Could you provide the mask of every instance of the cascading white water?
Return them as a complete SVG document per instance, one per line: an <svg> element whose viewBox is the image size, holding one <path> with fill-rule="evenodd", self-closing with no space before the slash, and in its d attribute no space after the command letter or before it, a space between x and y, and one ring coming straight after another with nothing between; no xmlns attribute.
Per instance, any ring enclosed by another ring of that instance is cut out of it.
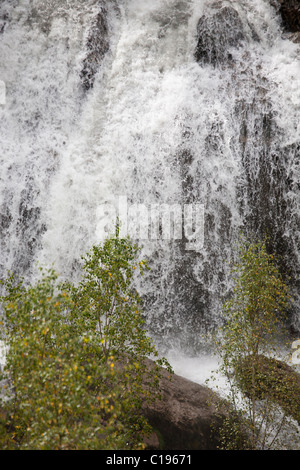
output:
<svg viewBox="0 0 300 470"><path fill-rule="evenodd" d="M299 111L300 95L299 46L282 37L278 14L268 0L155 0L148 2L137 0L81 0L61 2L57 0L3 0L0 9L0 78L6 85L6 105L0 105L1 139L1 272L12 269L29 276L33 275L35 262L54 266L62 276L76 278L78 261L93 243L99 242L101 219L99 208L108 202L114 204L118 196L126 196L128 204L202 204L205 210L203 247L200 251L186 250L182 240L143 240L143 254L150 259L151 272L139 287L145 299L148 326L154 335L175 338L178 345L199 347L201 330L218 322L221 301L231 288L228 263L242 228L259 236L267 232L270 236L273 249L281 255L283 269L292 273L293 287L297 291L300 265L299 222ZM83 86L82 72L92 27L99 13L109 46L104 52L93 79L93 86ZM299 328L299 317L293 313L293 325Z"/></svg>

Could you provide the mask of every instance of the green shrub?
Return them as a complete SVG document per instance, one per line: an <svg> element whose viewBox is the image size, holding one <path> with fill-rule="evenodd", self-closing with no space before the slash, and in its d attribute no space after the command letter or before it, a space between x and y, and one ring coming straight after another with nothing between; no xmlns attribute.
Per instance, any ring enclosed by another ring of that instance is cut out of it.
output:
<svg viewBox="0 0 300 470"><path fill-rule="evenodd" d="M263 354L269 357L275 357L279 352L275 345L283 323L283 316L289 304L289 295L288 288L275 264L274 256L267 252L265 243L257 243L243 243L240 248L238 261L233 265L234 286L232 296L224 305L224 324L217 342L218 350L221 360L221 370L227 379L230 389L229 400L238 414L244 416L244 423L243 430L247 428L249 438L248 447L252 449L260 449L273 448L279 441L282 429L287 421L287 408L278 408L278 402L274 401L274 395L266 393L266 388L270 388L270 381L276 389L281 389L280 396L286 395L286 384L281 381L278 375L274 379L274 368L270 367L273 362L268 362L268 370L261 368L261 358ZM224 442L229 440L224 437Z"/></svg>
<svg viewBox="0 0 300 470"><path fill-rule="evenodd" d="M8 354L2 382L6 388L1 408L5 416L1 421L2 436L1 441L2 448L35 449L133 449L143 448L143 439L151 430L141 411L144 400L153 400L159 397L158 382L160 369L164 365L169 366L164 359L160 359L151 339L147 335L143 327L141 301L138 294L132 288L133 275L138 270L140 275L147 267L146 262L138 259L139 249L128 239L119 239L117 227L116 235L106 240L103 245L94 246L84 259L82 279L77 286L69 282L60 285L54 271L42 272L41 278L33 286L25 287L22 281L16 282L13 276L4 281L5 293L2 298ZM147 368L147 356L155 358L155 367Z"/></svg>

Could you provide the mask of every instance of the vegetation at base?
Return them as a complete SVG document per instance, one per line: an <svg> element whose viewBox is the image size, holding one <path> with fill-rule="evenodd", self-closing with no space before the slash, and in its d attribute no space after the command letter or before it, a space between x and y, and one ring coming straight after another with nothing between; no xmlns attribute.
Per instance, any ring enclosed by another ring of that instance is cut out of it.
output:
<svg viewBox="0 0 300 470"><path fill-rule="evenodd" d="M278 353L276 343L281 327L284 323L283 318L290 301L288 289L275 263L274 255L267 253L265 242L243 242L239 249L238 260L233 266L232 270L234 285L232 296L224 305L224 324L216 340L221 362L221 371L226 378L230 389L228 399L233 409L236 420L225 423L223 430L223 449L238 449L242 438L244 449L273 449L279 446L286 425L293 426L290 416L295 417L292 408L298 400L299 387L290 374L290 380L282 380L279 371L279 366L274 361ZM245 430L248 437L246 444L244 440ZM285 396L285 406L282 404Z"/></svg>
<svg viewBox="0 0 300 470"><path fill-rule="evenodd" d="M235 372L240 388L244 395L249 396L252 394L259 400L265 400L267 399L280 406L286 415L290 416L300 424L300 375L288 364L273 357L267 357L263 355L258 355L256 359L255 367L253 367L251 356L243 358L238 365ZM253 383L256 385L253 390Z"/></svg>
<svg viewBox="0 0 300 470"><path fill-rule="evenodd" d="M25 286L23 281L16 281L12 275L2 283L5 291L2 297L3 319L8 349L5 368L1 377L2 393L0 420L0 449L6 449L72 450L87 449L142 449L144 438L152 431L142 413L142 406L145 401L159 398L158 382L162 366L172 370L164 358L160 359L152 340L147 336L143 323L141 299L132 287L135 274L142 275L147 266L146 260L139 260L139 249L127 238L120 238L118 226L115 235L109 238L101 245L93 246L90 252L83 258L82 277L77 286L69 282L59 284L57 275L53 270L41 271L40 279L32 286ZM156 367L147 368L147 359L150 355Z"/></svg>

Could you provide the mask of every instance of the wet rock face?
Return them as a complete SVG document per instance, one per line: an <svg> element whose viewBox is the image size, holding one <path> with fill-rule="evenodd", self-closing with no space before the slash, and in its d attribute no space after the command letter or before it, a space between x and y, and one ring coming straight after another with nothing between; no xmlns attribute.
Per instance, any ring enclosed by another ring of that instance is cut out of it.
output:
<svg viewBox="0 0 300 470"><path fill-rule="evenodd" d="M279 10L282 17L283 25L284 29L288 32L296 33L300 31L300 0L279 0L280 6Z"/></svg>
<svg viewBox="0 0 300 470"><path fill-rule="evenodd" d="M87 54L83 62L83 67L80 75L82 81L83 87L87 90L93 87L96 73L97 73L104 57L109 48L108 32L108 28L106 16L106 11L102 7L97 15L88 35L86 47L87 47Z"/></svg>
<svg viewBox="0 0 300 470"><path fill-rule="evenodd" d="M237 11L233 8L228 6L222 7L219 1L210 6L215 10L212 14L204 15L200 18L197 28L198 37L198 41L195 53L196 60L201 63L208 63L215 66L232 59L230 52L230 48L240 48L247 37L244 27Z"/></svg>

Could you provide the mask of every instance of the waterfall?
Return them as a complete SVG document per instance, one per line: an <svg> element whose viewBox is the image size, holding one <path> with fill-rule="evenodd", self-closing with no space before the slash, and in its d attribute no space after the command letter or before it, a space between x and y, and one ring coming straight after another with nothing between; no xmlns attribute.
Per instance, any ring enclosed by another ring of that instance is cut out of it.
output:
<svg viewBox="0 0 300 470"><path fill-rule="evenodd" d="M0 81L5 84L5 104L0 101L1 155L0 217L1 239L0 269L3 276L9 269L30 278L34 277L36 263L53 265L62 277L77 279L80 256L101 239L103 232L103 207L116 207L125 197L128 209L138 205L146 208L147 219L142 219L149 231L137 240L152 270L137 284L145 300L146 324L153 335L159 338L171 338L181 346L200 347L201 332L219 323L221 304L231 290L229 263L241 232L260 237L267 233L271 250L279 257L282 273L290 275L295 300L289 321L295 330L300 330L299 301L300 240L299 205L300 95L299 46L283 35L277 8L268 0L154 0L148 3L137 0L78 0L61 2L57 0L2 0L0 8ZM151 236L149 217L151 209L163 207L179 209L201 207L203 211L203 242L198 249L187 249L186 238L175 235L175 226L169 237Z"/></svg>

